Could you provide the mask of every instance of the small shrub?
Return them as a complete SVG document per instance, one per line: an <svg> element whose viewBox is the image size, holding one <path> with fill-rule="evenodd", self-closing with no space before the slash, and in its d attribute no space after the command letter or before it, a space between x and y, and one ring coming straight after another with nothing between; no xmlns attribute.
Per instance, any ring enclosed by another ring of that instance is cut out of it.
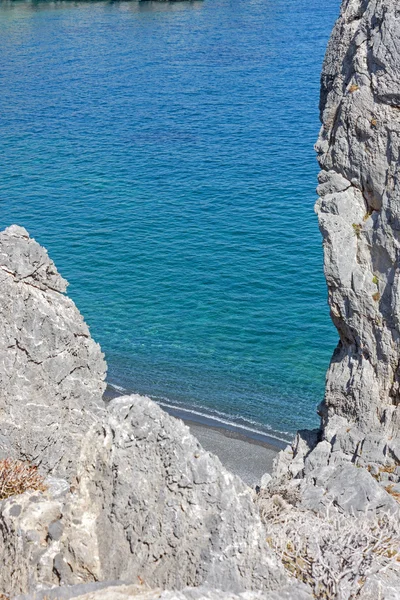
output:
<svg viewBox="0 0 400 600"><path fill-rule="evenodd" d="M351 93L353 93L358 90L359 90L359 86L356 84L352 84L349 89L350 94Z"/></svg>
<svg viewBox="0 0 400 600"><path fill-rule="evenodd" d="M380 299L380 294L381 293L377 292L373 294L372 297L375 302L378 302Z"/></svg>
<svg viewBox="0 0 400 600"><path fill-rule="evenodd" d="M382 572L391 567L397 570L400 560L400 525L397 515L389 514L374 515L367 514L356 517L339 513L334 506L328 508L325 516L319 516L312 512L291 506L281 498L260 494L258 501L261 516L266 529L266 541L280 558L287 571L301 581L309 585L318 600L354 600L359 596L368 576Z"/></svg>
<svg viewBox="0 0 400 600"><path fill-rule="evenodd" d="M21 494L28 490L34 490L45 491L46 487L44 483L44 478L38 473L37 466L24 462L8 458L0 461L0 500L7 498L11 496Z"/></svg>
<svg viewBox="0 0 400 600"><path fill-rule="evenodd" d="M390 465L381 466L378 470L382 473L383 472L387 473L392 474L394 473L396 469L396 465L394 464L392 464Z"/></svg>
<svg viewBox="0 0 400 600"><path fill-rule="evenodd" d="M385 489L396 501L400 503L400 493L395 491L394 490L394 484L391 484L386 487L385 488Z"/></svg>
<svg viewBox="0 0 400 600"><path fill-rule="evenodd" d="M360 238L361 233L362 229L362 225L360 224L353 223L352 226L355 233L358 238Z"/></svg>
<svg viewBox="0 0 400 600"><path fill-rule="evenodd" d="M377 276L374 275L372 280L375 285L378 285L379 281L377 277Z"/></svg>

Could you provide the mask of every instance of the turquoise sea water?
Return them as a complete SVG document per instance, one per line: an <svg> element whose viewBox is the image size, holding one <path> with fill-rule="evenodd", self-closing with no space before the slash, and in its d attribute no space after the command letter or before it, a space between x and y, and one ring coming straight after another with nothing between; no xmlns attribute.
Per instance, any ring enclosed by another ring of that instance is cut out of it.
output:
<svg viewBox="0 0 400 600"><path fill-rule="evenodd" d="M337 339L327 309L320 234L313 211L317 169L313 147L318 131L319 74L327 40L339 7L339 0L209 0L177 3L137 2L0 2L0 227L20 223L48 250L62 274L70 281L69 291L107 356L110 382L170 404L284 437L299 428L316 424L315 406L323 398L324 375Z"/></svg>

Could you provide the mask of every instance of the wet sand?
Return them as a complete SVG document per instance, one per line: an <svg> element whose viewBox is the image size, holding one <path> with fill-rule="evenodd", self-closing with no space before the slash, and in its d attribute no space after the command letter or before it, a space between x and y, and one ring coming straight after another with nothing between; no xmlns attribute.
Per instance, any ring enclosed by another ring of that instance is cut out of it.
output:
<svg viewBox="0 0 400 600"><path fill-rule="evenodd" d="M230 471L240 476L242 480L252 487L259 484L262 476L266 473L272 473L272 463L280 448L260 441L254 440L232 431L226 429L202 425L185 419L185 422L189 427L192 433L199 441L204 449L218 456L224 466Z"/></svg>

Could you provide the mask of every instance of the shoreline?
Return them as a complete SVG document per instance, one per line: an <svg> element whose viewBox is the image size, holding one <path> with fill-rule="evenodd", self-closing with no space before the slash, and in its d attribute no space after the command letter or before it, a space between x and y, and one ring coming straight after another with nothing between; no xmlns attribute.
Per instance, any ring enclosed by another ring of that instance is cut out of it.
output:
<svg viewBox="0 0 400 600"><path fill-rule="evenodd" d="M162 409L172 416L181 419L189 428L191 432L198 440L205 450L215 454L229 471L239 476L246 483L252 487L260 484L261 478L265 473L271 473L273 461L279 451L285 448L290 443L265 434L249 431L239 426L229 426L210 417L203 416L193 413L188 410L181 410L158 403ZM103 397L106 402L118 397L131 394L127 392L120 391L108 384Z"/></svg>

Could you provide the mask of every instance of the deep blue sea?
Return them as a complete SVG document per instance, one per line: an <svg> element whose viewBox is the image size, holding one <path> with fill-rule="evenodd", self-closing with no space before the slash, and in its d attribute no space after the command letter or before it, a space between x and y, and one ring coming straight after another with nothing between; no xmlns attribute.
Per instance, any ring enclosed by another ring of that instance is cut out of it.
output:
<svg viewBox="0 0 400 600"><path fill-rule="evenodd" d="M337 337L329 317L323 273L321 239L314 211L317 165L313 148L318 132L319 77L326 44L339 8L339 0L208 0L188 2L0 2L0 228L17 222L47 248L62 275L70 281L69 293L87 320L94 338L101 344L109 366L109 381L118 387L148 395L164 403L282 437L317 423L315 408L323 396L325 374Z"/></svg>

